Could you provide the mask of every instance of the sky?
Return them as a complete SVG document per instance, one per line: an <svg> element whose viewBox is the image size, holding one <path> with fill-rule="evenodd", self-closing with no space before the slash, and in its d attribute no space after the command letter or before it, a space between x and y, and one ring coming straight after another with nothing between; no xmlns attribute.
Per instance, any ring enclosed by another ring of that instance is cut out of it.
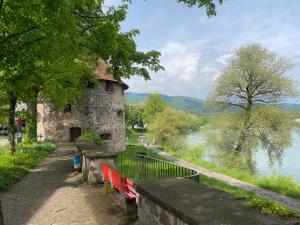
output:
<svg viewBox="0 0 300 225"><path fill-rule="evenodd" d="M211 93L215 81L229 62L236 49L243 45L255 42L272 51L288 59L293 63L295 67L287 73L299 85L300 79L300 0L227 0L221 6L217 4L217 16L208 18L204 9L190 8L176 0L133 0L129 8L127 18L122 25L122 30L127 31L135 28L140 30L140 35L135 39L139 50L145 51L156 50L161 52L161 63L166 69L157 73L151 73L151 81L146 81L139 77L134 77L125 81L130 87L129 92L150 93L155 92L175 96L189 96L204 99ZM118 5L120 0L106 0L106 5Z"/></svg>

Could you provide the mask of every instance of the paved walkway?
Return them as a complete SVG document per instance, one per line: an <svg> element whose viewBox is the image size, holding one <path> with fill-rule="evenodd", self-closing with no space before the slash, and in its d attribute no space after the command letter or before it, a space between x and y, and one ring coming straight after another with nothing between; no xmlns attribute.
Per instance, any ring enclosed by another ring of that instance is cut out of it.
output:
<svg viewBox="0 0 300 225"><path fill-rule="evenodd" d="M70 145L61 145L56 151L52 153L38 166L18 183L12 187L9 191L1 194L1 199L4 221L4 225L118 225L133 224L134 222L129 220L115 203L110 195L104 195L100 187L92 186L88 186L84 184L81 174L72 172L72 165L71 160L74 148Z"/></svg>
<svg viewBox="0 0 300 225"><path fill-rule="evenodd" d="M173 161L182 166L193 169L200 172L200 173L205 175L222 181L233 186L241 188L245 190L252 191L256 193L257 195L262 197L267 198L280 203L292 209L296 210L300 212L300 201L271 191L265 189L243 181L227 176L202 167L196 165L171 155L158 149L154 147L149 147L150 150L154 151L163 157L169 160ZM201 176L200 179L201 181Z"/></svg>
<svg viewBox="0 0 300 225"><path fill-rule="evenodd" d="M0 139L0 147L5 145L8 144L8 140L6 139Z"/></svg>

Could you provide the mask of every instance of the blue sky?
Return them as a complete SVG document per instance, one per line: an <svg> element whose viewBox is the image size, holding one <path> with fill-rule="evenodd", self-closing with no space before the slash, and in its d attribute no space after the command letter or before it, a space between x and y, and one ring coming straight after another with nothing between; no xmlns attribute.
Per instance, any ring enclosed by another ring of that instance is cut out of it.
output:
<svg viewBox="0 0 300 225"><path fill-rule="evenodd" d="M235 49L247 43L256 42L269 49L291 60L295 66L288 74L298 83L300 80L300 0L226 0L223 5L217 7L217 17L207 18L204 9L190 8L183 4L179 4L176 0L134 0L129 7L128 16L122 27L124 31L136 28L142 33L136 39L139 50L157 50L162 53L161 62L166 70L151 75L151 81L145 81L137 76L125 81L130 85L130 92L157 92L170 95L192 96L204 99L211 92L215 79L221 74L222 70L228 63L233 54ZM105 5L118 4L120 0L107 0Z"/></svg>

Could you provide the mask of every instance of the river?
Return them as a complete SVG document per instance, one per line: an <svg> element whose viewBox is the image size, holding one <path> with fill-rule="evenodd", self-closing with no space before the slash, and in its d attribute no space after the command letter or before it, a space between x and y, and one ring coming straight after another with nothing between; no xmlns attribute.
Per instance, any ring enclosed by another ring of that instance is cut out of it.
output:
<svg viewBox="0 0 300 225"><path fill-rule="evenodd" d="M259 173L263 175L271 175L274 173L280 175L290 176L296 181L300 181L300 134L294 131L292 137L293 138L292 142L292 146L286 149L282 161L282 166L277 163L273 167L269 166L268 159L266 155L263 151L259 151L256 155L257 168ZM186 139L188 143L194 146L201 144L203 144L205 140L200 132L196 132L198 133L193 133L187 136Z"/></svg>

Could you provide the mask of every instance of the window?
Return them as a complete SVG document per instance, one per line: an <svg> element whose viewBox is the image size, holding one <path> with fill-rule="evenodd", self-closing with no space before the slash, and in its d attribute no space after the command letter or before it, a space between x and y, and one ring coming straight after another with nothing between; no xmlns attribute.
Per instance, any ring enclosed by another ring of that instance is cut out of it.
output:
<svg viewBox="0 0 300 225"><path fill-rule="evenodd" d="M105 133L100 135L101 140L107 141L112 139L112 135L108 133Z"/></svg>
<svg viewBox="0 0 300 225"><path fill-rule="evenodd" d="M93 82L88 81L87 85L87 89L88 88L92 89L95 88L95 83Z"/></svg>
<svg viewBox="0 0 300 225"><path fill-rule="evenodd" d="M106 86L106 92L108 92L112 93L113 91L113 82L111 81L107 81L105 82Z"/></svg>
<svg viewBox="0 0 300 225"><path fill-rule="evenodd" d="M64 109L64 113L71 112L71 104L68 104Z"/></svg>
<svg viewBox="0 0 300 225"><path fill-rule="evenodd" d="M117 116L121 118L123 118L123 111L122 110L118 110L117 112Z"/></svg>

